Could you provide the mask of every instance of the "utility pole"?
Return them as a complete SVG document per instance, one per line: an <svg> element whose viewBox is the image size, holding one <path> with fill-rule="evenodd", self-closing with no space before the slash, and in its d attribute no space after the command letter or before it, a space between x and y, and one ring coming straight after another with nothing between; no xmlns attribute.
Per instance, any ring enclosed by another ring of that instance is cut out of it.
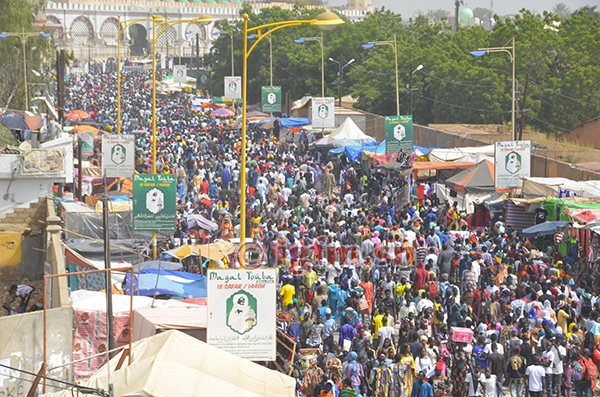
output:
<svg viewBox="0 0 600 397"><path fill-rule="evenodd" d="M77 140L77 145L78 151L77 155L78 163L78 180L77 197L79 202L82 202L82 140L80 135L78 133Z"/></svg>
<svg viewBox="0 0 600 397"><path fill-rule="evenodd" d="M107 271L105 274L106 294L107 316L107 328L108 350L110 352L108 356L109 360L111 359L114 354L115 344L113 321L112 292L111 272ZM111 269L111 263L110 240L108 197L107 182L105 173L104 178L103 216L104 251L105 269ZM133 292L133 280L131 280L131 284L130 286Z"/></svg>
<svg viewBox="0 0 600 397"><path fill-rule="evenodd" d="M523 102L521 113L520 128L519 135L519 139L517 140L522 140L523 131L525 122L525 118L526 104L528 92L528 87L530 75L529 71L526 76L526 80L525 84Z"/></svg>
<svg viewBox="0 0 600 397"><path fill-rule="evenodd" d="M196 65L196 70L198 70L199 58L199 50L200 44L199 37L199 33L196 33L196 62L195 67Z"/></svg>
<svg viewBox="0 0 600 397"><path fill-rule="evenodd" d="M339 101L338 106L342 107L342 89L343 69L343 56L341 53L340 57L339 70L339 80L340 78L339 85Z"/></svg>
<svg viewBox="0 0 600 397"><path fill-rule="evenodd" d="M60 50L57 50L57 55L56 59L57 65L56 64L57 76L57 101L59 122L62 127L64 120L64 83L65 61L64 62L65 53L64 48Z"/></svg>
<svg viewBox="0 0 600 397"><path fill-rule="evenodd" d="M411 60L410 66L410 70L409 89L409 114L412 115L413 113L413 95L412 91L413 75L413 63Z"/></svg>

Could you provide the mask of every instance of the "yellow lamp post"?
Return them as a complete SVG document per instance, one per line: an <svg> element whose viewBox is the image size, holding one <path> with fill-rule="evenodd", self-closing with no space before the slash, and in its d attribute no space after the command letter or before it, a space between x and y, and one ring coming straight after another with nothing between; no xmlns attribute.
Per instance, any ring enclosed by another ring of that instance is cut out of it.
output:
<svg viewBox="0 0 600 397"><path fill-rule="evenodd" d="M515 42L514 37L510 40L511 44L512 45L508 46L507 45L500 47L480 48L476 51L469 52L469 54L476 57L480 57L488 53L495 52L505 52L509 54L512 64L512 93L511 122L512 126L511 131L512 141L516 140L516 95L516 61Z"/></svg>
<svg viewBox="0 0 600 397"><path fill-rule="evenodd" d="M165 21L163 17L155 15L152 16L153 28L152 51L152 128L153 150L153 174L156 174L156 88L156 42L164 32L174 25L185 23L190 23L207 24L214 21L214 18L209 15L205 14L196 19L192 19L173 21L174 22ZM153 231L153 257L156 261L157 255L157 244L156 237L157 233ZM157 34L156 31L157 27L161 27L161 31Z"/></svg>
<svg viewBox="0 0 600 397"><path fill-rule="evenodd" d="M324 49L323 36L323 32L321 32L319 36L312 37L302 38L295 40L294 41L295 43L300 44L304 43L306 41L316 41L320 43L321 51L321 73L322 77L321 92L321 97L325 97L324 76Z"/></svg>
<svg viewBox="0 0 600 397"><path fill-rule="evenodd" d="M261 42L263 38L268 37L271 33L284 28L308 24L319 27L325 30L330 30L345 22L338 15L332 12L324 12L315 19L311 20L302 20L278 22L262 25L248 29L248 23L249 15L243 14L244 23L243 38L244 42L243 51L242 99L242 127L240 187L241 191L240 210L240 246L243 247L246 235L246 145L247 123L247 61L249 56L256 46ZM256 31L257 39L248 49L248 33ZM240 257L241 266L244 266L245 258L244 251Z"/></svg>
<svg viewBox="0 0 600 397"><path fill-rule="evenodd" d="M151 20L151 18L144 18L128 20L123 22L123 26L121 28L121 17L122 16L118 15L118 23L117 46L117 133L120 134L121 132L121 99L120 95L121 91L120 62L120 53L121 49L120 47L121 39L120 41L121 36L126 29L135 23L147 21Z"/></svg>
<svg viewBox="0 0 600 397"><path fill-rule="evenodd" d="M398 65L397 54L398 56L397 45L396 34L394 34L394 38L392 42L392 40L372 42L361 46L366 49L370 49L375 46L384 45L390 45L393 49L395 60L395 69L396 91L396 100L397 116L401 115L400 114L399 107L399 84L398 69Z"/></svg>
<svg viewBox="0 0 600 397"><path fill-rule="evenodd" d="M27 65L26 46L26 42L27 38L36 36L46 38L52 37L52 35L48 33L41 32L25 32L24 30L21 32L6 32L0 33L0 38L15 37L19 37L21 40L23 56L23 64L25 99L25 110L28 111L29 110L28 91Z"/></svg>

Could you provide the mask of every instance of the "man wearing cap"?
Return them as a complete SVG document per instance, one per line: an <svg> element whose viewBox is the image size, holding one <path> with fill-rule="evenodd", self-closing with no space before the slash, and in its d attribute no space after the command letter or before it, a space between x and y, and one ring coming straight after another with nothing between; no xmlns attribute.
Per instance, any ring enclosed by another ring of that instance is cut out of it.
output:
<svg viewBox="0 0 600 397"><path fill-rule="evenodd" d="M323 345L329 347L329 351L333 352L334 350L333 338L333 334L337 327L337 323L331 316L332 313L330 308L325 309L325 315L326 319L323 323L324 327L323 332Z"/></svg>

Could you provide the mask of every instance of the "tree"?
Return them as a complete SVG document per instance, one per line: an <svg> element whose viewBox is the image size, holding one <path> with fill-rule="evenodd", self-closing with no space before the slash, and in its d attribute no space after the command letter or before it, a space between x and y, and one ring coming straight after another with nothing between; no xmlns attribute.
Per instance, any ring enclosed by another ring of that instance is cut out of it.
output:
<svg viewBox="0 0 600 397"><path fill-rule="evenodd" d="M582 7L581 7L577 10L576 10L574 14L590 15L591 16L596 20L600 20L600 11L598 11L597 6L593 6L587 5Z"/></svg>
<svg viewBox="0 0 600 397"><path fill-rule="evenodd" d="M476 7L473 11L473 16L480 19L481 20L489 20L491 16L491 12L488 8Z"/></svg>
<svg viewBox="0 0 600 397"><path fill-rule="evenodd" d="M571 11L569 7L566 4L561 2L562 3L558 3L553 7L552 12L558 15L559 15L560 19L566 19L570 17L571 15Z"/></svg>
<svg viewBox="0 0 600 397"><path fill-rule="evenodd" d="M28 70L41 70L42 59L52 59L52 44L50 40L38 37L31 37L27 39L25 48L23 48L20 38L10 36L0 40L0 107L9 107L15 109L22 109L25 105L25 95L23 71L23 51L26 52ZM34 32L38 30L33 25L35 17L45 4L45 0L1 0L0 7L0 30L7 32ZM36 75L30 74L29 83L38 83Z"/></svg>
<svg viewBox="0 0 600 397"><path fill-rule="evenodd" d="M426 15L427 17L433 20L433 22L441 22L442 18L446 18L450 13L450 12L444 9L439 8L439 9L434 10L432 9L428 10L427 14Z"/></svg>

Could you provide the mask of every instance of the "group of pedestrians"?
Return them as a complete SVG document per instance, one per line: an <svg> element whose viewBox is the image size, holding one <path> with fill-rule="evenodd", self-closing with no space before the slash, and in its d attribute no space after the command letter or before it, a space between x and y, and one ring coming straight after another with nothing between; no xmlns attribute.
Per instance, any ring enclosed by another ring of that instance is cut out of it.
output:
<svg viewBox="0 0 600 397"><path fill-rule="evenodd" d="M249 126L246 165L240 163L241 133L229 120L212 117L209 109L193 108L190 95L158 96L156 172L177 175L178 219L173 239L180 241L191 238L207 242L240 236L240 211L245 211L248 221L247 239L258 244L265 253L264 265L279 268L279 325L307 354L291 358L298 384L298 393L304 396L493 397L507 390L513 396L570 396L573 389L580 396L592 396L600 354L600 305L597 301L600 278L583 241L565 239L558 245L551 239L524 239L504 222L501 213L493 213L486 227L473 228L454 203L439 202L434 184L422 185L414 196L407 193L416 181L397 172L383 172L365 160L351 161L342 156L332 156L312 145L318 137L311 132L294 133L283 143L276 131ZM70 106L88 111L92 121L102 122L116 132L116 107L112 94L116 89L116 76L111 66L103 73L98 71L69 80L68 95ZM122 90L123 134L141 128L151 131L151 87L144 85L149 73L125 72L122 78L126 89ZM149 134L136 139L136 171L143 173L152 171L152 141ZM188 214L200 214L219 225L219 231L209 233L187 226ZM247 176L246 208L240 208L240 173ZM235 257L216 264L221 267L236 267ZM566 251L560 244L571 244Z"/></svg>

